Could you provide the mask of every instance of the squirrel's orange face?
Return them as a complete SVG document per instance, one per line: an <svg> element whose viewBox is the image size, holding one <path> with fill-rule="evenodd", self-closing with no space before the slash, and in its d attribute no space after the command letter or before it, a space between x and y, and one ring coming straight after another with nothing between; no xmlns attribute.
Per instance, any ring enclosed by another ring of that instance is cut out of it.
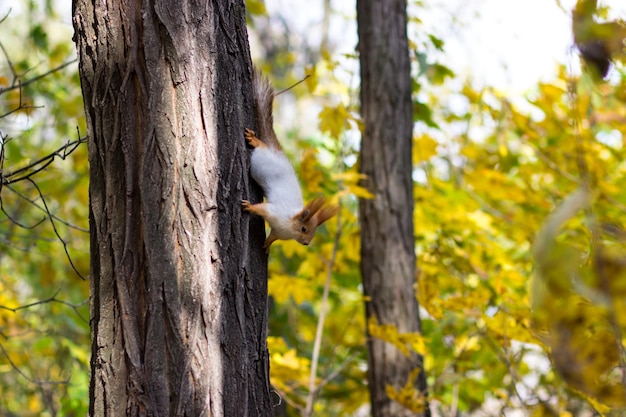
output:
<svg viewBox="0 0 626 417"><path fill-rule="evenodd" d="M307 204L303 210L294 217L292 226L296 241L304 245L308 245L315 234L317 227L319 226L335 215L338 211L338 207L326 205L326 202L324 198L316 198Z"/></svg>

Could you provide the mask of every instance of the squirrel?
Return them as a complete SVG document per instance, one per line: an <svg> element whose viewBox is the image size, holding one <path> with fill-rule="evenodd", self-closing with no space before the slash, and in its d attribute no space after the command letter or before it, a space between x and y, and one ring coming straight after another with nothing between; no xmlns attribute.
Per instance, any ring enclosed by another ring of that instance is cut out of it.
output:
<svg viewBox="0 0 626 417"><path fill-rule="evenodd" d="M255 109L259 130L260 139L253 130L246 128L244 132L245 139L252 149L250 175L262 187L265 197L265 203L253 204L246 200L242 200L242 207L246 211L264 218L270 226L270 233L263 244L268 254L269 248L273 241L294 239L301 244L308 245L312 239L318 227L335 215L338 211L338 207L328 205L324 197L317 197L305 205L296 174L292 165L285 155L273 129L273 110L274 90L269 80L255 67L253 71L253 92Z"/></svg>

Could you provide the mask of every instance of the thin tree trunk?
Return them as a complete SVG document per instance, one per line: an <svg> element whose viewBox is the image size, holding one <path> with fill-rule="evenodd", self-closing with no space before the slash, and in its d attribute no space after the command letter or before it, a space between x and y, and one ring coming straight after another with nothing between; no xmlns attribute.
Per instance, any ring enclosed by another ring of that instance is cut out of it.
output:
<svg viewBox="0 0 626 417"><path fill-rule="evenodd" d="M73 13L89 139L90 183L92 355L91 363L90 416L271 416L266 338L267 314L267 283L262 221L242 215L240 201L248 196L248 159L243 137L243 127L255 126L251 95L251 69L243 0L197 1L127 1L74 0Z"/></svg>
<svg viewBox="0 0 626 417"><path fill-rule="evenodd" d="M416 263L414 248L412 164L412 112L410 66L406 28L406 0L357 0L357 13L361 70L361 109L364 125L360 159L360 171L366 175L365 185L375 195L374 199L360 201L362 275L366 300L366 314L368 319L373 316L378 323L394 325L401 333L420 332L420 323L418 305L415 295ZM368 341L368 377L373 417L429 415L428 407L421 413L413 412L387 397L386 388L388 384L399 391L406 385L412 371L417 368L422 369L414 384L415 391L425 393L426 387L421 357L415 353L407 356L391 344L369 336Z"/></svg>

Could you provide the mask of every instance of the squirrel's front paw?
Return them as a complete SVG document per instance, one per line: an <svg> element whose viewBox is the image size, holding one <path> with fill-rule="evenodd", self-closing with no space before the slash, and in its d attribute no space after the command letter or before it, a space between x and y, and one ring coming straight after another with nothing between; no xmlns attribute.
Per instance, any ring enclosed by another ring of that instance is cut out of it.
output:
<svg viewBox="0 0 626 417"><path fill-rule="evenodd" d="M244 128L244 135L247 140L251 139L252 138L256 137L255 132L252 130L248 128Z"/></svg>
<svg viewBox="0 0 626 417"><path fill-rule="evenodd" d="M265 144L258 138L253 130L246 128L245 128L244 132L244 136L249 145L253 147L253 148L260 147L264 146Z"/></svg>
<svg viewBox="0 0 626 417"><path fill-rule="evenodd" d="M242 200L242 208L247 211L250 211L251 205L251 203L247 200Z"/></svg>

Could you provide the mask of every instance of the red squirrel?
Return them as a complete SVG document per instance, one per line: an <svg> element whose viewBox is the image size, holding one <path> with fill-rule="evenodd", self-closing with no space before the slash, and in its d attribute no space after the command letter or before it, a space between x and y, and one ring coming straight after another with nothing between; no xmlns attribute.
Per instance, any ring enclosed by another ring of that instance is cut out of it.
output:
<svg viewBox="0 0 626 417"><path fill-rule="evenodd" d="M323 197L316 198L304 205L301 189L292 165L284 153L273 129L273 110L274 90L268 79L264 77L258 69L253 68L253 92L260 139L252 130L246 128L244 134L246 141L253 149L251 157L251 177L264 189L265 203L252 204L247 200L242 200L243 209L264 218L272 228L264 244L267 254L273 241L294 239L304 245L309 245L318 227L337 213L338 207L328 205Z"/></svg>

